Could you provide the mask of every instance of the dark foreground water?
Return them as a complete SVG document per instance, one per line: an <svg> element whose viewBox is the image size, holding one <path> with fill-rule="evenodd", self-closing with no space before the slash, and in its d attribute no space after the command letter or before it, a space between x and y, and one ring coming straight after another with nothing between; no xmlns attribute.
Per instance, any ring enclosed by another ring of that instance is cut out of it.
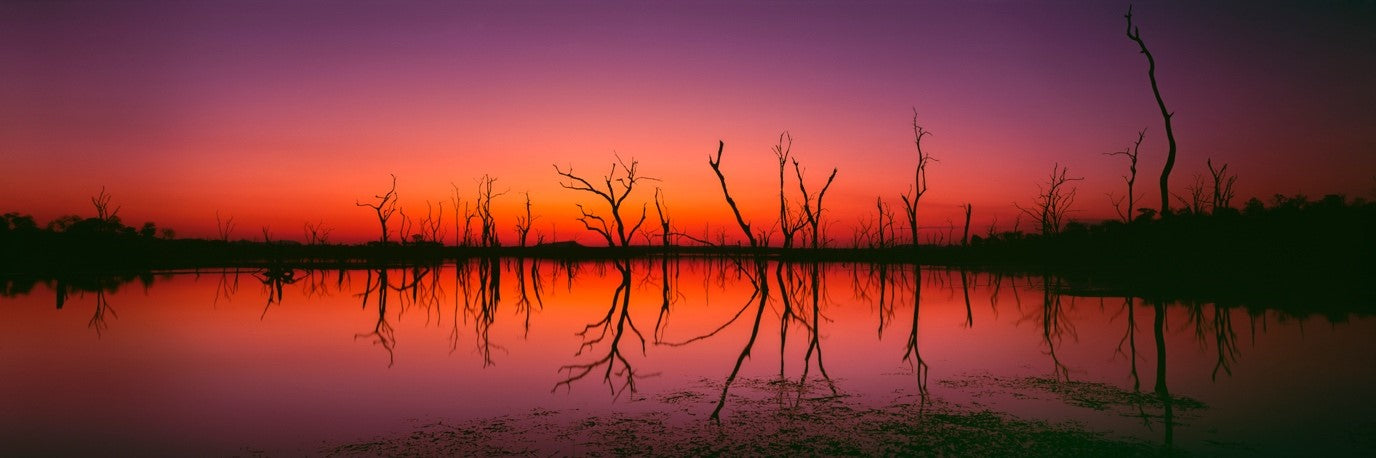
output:
<svg viewBox="0 0 1376 458"><path fill-rule="evenodd" d="M0 455L297 455L335 452L394 453L398 450L347 446L395 441L436 425L488 425L491 450L576 454L587 450L568 434L497 434L591 424L593 418L663 418L669 434L706 424L776 421L758 411L791 408L820 399L842 399L854 409L927 406L1072 427L1165 450L1218 454L1370 453L1376 450L1376 321L1368 316L1299 316L1253 304L1237 305L1096 295L1070 289L1059 279L889 265L740 264L701 260L574 263L501 260L411 269L327 271L288 270L174 272L126 279L85 277L41 281L5 280L0 305Z"/></svg>

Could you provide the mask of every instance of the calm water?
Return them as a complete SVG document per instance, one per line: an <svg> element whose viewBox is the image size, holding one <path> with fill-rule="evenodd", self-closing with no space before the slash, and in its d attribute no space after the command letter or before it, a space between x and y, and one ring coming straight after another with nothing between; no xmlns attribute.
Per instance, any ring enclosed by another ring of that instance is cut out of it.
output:
<svg viewBox="0 0 1376 458"><path fill-rule="evenodd" d="M416 269L265 272L175 272L142 278L26 283L8 280L0 304L0 445L6 454L98 454L211 455L317 453L322 446L405 432L419 423L517 416L539 409L574 416L661 409L656 399L688 389L784 378L829 380L839 393L875 406L931 398L1028 419L1078 423L1092 430L1205 453L1306 453L1315 450L1373 451L1376 368L1376 321L1369 317L1299 317L1258 308L1224 307L1206 303L1070 295L1058 279L894 266L845 265L742 265L697 260L575 264L506 260ZM1084 383L1118 393L1170 391L1175 409L1138 401L1103 409L1035 388L1046 381ZM703 403L687 421L707 421L717 403ZM724 418L736 408L729 395L720 406Z"/></svg>

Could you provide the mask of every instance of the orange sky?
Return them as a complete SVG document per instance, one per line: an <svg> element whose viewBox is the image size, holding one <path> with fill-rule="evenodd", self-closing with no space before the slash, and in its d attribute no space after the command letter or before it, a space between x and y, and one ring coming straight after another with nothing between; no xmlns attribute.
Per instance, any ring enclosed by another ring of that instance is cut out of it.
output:
<svg viewBox="0 0 1376 458"><path fill-rule="evenodd" d="M744 210L757 227L772 224L777 202L771 145L784 129L795 135L794 152L818 184L832 166L841 169L826 202L837 242L848 243L850 230L880 195L897 207L914 165L910 117L914 106L933 135L924 144L937 159L920 215L926 226L960 220L958 204L974 203L974 226L1007 225L1057 161L1082 178L1074 217L1093 221L1113 215L1104 193L1120 190L1125 161L1100 155L1127 146L1138 129L1148 128L1138 183L1147 206L1158 206L1153 187L1166 151L1163 130L1146 78L1145 60L1122 33L1124 5L952 4L927 5L763 4L431 4L311 3L258 6L142 2L110 4L17 3L0 10L0 138L0 211L31 213L43 222L63 214L90 215L89 197L106 186L128 224L150 220L190 237L213 236L215 211L236 218L236 237L255 238L268 225L276 238L301 238L304 221L323 221L341 242L376 238L372 215L353 203L385 189L389 173L397 174L402 205L413 215L429 201L447 200L451 181L472 198L475 178L488 172L508 194L494 204L501 229L511 228L524 191L532 195L538 233L595 242L579 227L573 203L588 197L558 187L553 163L591 175L604 173L616 153L640 160L643 174L661 179L679 229L699 234L705 223L735 231L705 157L726 140L725 172ZM1368 13L1331 8L1148 4L1137 4L1135 17L1159 63L1158 78L1175 119L1180 152L1172 184L1179 193L1211 156L1240 175L1237 205L1252 195L1341 193L1372 198L1376 157L1365 131L1376 121L1376 96L1366 77L1376 65ZM648 203L654 189L647 186L629 200Z"/></svg>

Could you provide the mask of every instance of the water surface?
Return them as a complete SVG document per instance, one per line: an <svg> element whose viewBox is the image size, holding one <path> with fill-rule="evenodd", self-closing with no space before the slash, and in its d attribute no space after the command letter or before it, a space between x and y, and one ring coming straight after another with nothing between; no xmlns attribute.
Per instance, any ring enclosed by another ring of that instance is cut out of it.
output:
<svg viewBox="0 0 1376 458"><path fill-rule="evenodd" d="M126 278L82 277L40 281L6 280L0 310L0 438L8 452L23 454L96 454L201 455L318 453L328 446L406 432L420 424L526 418L533 413L569 418L666 410L666 401L695 392L701 402L677 406L679 423L741 414L745 397L776 380L811 381L831 395L873 406L939 401L1029 420L1070 423L1110 436L1202 453L1309 453L1315 450L1361 452L1375 449L1376 423L1365 414L1376 407L1376 321L1366 316L1297 316L1252 305L1094 295L1069 289L1061 279L896 265L740 263L691 259L570 263L507 259L425 267L360 270L200 270Z"/></svg>

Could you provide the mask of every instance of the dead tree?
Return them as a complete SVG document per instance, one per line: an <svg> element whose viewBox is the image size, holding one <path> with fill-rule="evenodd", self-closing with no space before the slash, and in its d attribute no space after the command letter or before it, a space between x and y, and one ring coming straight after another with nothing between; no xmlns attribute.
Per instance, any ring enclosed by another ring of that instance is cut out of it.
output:
<svg viewBox="0 0 1376 458"><path fill-rule="evenodd" d="M804 215L799 214L795 217L789 208L785 193L785 171L787 163L791 155L791 147L793 139L790 133L786 131L781 133L778 143L772 148L779 165L779 220L778 224L781 230L783 238L782 247L786 249L791 248L796 233L806 224Z"/></svg>
<svg viewBox="0 0 1376 458"><path fill-rule="evenodd" d="M750 224L744 220L740 212L736 203L729 193L725 179L720 169L721 159L722 153L724 149L724 141L719 141L719 146L715 160L709 155L709 164L719 179L724 196L727 203L733 212L735 218L739 226L747 238L752 248L758 248L759 244L751 229Z"/></svg>
<svg viewBox="0 0 1376 458"><path fill-rule="evenodd" d="M664 201L662 189L656 186L654 197L654 201L656 206L657 216L661 229L661 242L664 247L670 246L671 223L668 213L667 205ZM668 284L667 275L665 281L666 289ZM668 302L666 298L666 308Z"/></svg>
<svg viewBox="0 0 1376 458"><path fill-rule="evenodd" d="M837 169L833 168L825 183L815 198L815 209L813 205L814 200L805 187L803 175L799 162L794 158L793 163L798 180L800 191L803 197L803 212L806 223L810 227L811 237L811 249L819 249L821 213L823 209L822 204L824 196L836 176Z"/></svg>
<svg viewBox="0 0 1376 458"><path fill-rule="evenodd" d="M419 229L422 241L438 244L442 244L445 236L445 229L443 223L443 201L432 207L431 203L427 200L427 213L425 218L419 223Z"/></svg>
<svg viewBox="0 0 1376 458"><path fill-rule="evenodd" d="M1177 194L1174 195L1177 200L1184 207L1183 211L1193 214L1203 214L1204 210L1211 205L1210 197L1207 193L1207 186L1202 176L1194 173L1192 182L1185 187L1185 197Z"/></svg>
<svg viewBox="0 0 1376 458"><path fill-rule="evenodd" d="M531 209L531 203L529 193L525 192L525 216L523 217L518 215L515 227L517 234L519 246L526 247L529 233L533 222L537 217L532 216Z"/></svg>
<svg viewBox="0 0 1376 458"><path fill-rule="evenodd" d="M1236 175L1227 173L1228 164L1221 164L1223 165L1215 170L1210 158L1206 162L1212 177L1213 184L1212 213L1217 214L1220 209L1231 209L1230 203L1234 195L1233 188L1237 179Z"/></svg>
<svg viewBox="0 0 1376 458"><path fill-rule="evenodd" d="M454 209L455 215L454 227L455 231L455 246L470 246L472 243L471 224L476 215L471 208L471 202L465 200L461 197L461 193L458 186L451 182L452 193L450 199L452 205ZM463 207L463 215L460 219L460 203Z"/></svg>
<svg viewBox="0 0 1376 458"><path fill-rule="evenodd" d="M398 210L400 217L400 223L398 226L398 235L399 243L405 244L413 240L412 230L413 230L415 226L411 218L405 213L404 208L399 208ZM419 241L419 236L417 235L414 241Z"/></svg>
<svg viewBox="0 0 1376 458"><path fill-rule="evenodd" d="M967 203L962 206L964 210L965 218L965 223L962 236L962 246L968 246L969 242L969 232L972 209L972 204Z"/></svg>
<svg viewBox="0 0 1376 458"><path fill-rule="evenodd" d="M872 247L883 248L896 244L896 231L894 217L891 206L880 197L876 196L876 208L878 219L875 229L875 242L870 243ZM916 245L916 238L912 243Z"/></svg>
<svg viewBox="0 0 1376 458"><path fill-rule="evenodd" d="M1145 134L1146 129L1139 131L1139 136L1131 148L1126 148L1122 151L1103 153L1108 156L1116 156L1121 155L1129 158L1129 174L1123 176L1127 186L1127 194L1121 198L1114 199L1113 193L1109 193L1109 199L1118 215L1125 223L1132 222L1133 214L1136 210L1135 204L1138 198L1135 193L1134 188L1137 171L1138 153ZM1126 211L1121 207L1126 200Z"/></svg>
<svg viewBox="0 0 1376 458"><path fill-rule="evenodd" d="M593 212L589 212L582 204L577 204L581 214L578 220L583 223L586 229L597 233L605 239L609 246L629 246L630 242L645 220L647 213L647 204L642 203L642 211L637 221L627 231L627 224L621 213L622 207L637 182L641 180L656 180L653 178L638 176L638 162L633 158L628 166L618 155L608 174L604 176L600 187L594 185L585 179L574 175L572 168L565 171L554 165L556 172L569 181L561 181L560 186L568 189L592 193L606 201L610 208L611 221Z"/></svg>
<svg viewBox="0 0 1376 458"><path fill-rule="evenodd" d="M114 221L120 208L117 206L113 211L109 211L109 206L112 196L106 192L105 188L103 185L100 192L97 196L91 197L91 201L96 210L98 219L104 222Z"/></svg>
<svg viewBox="0 0 1376 458"><path fill-rule="evenodd" d="M217 229L220 240L225 242L229 241L234 225L232 217L222 220L219 212L217 209L216 213Z"/></svg>
<svg viewBox="0 0 1376 458"><path fill-rule="evenodd" d="M1161 215L1165 216L1170 213L1169 188L1168 184L1169 176L1175 162L1177 147L1171 121L1173 114L1167 108L1162 98L1155 75L1156 64L1152 55L1140 36L1140 30L1132 25L1132 12L1131 5L1125 17L1127 21L1126 36L1139 45L1141 53L1145 55L1149 64L1148 75L1154 96L1164 121L1165 130L1168 142L1168 153L1160 179Z"/></svg>
<svg viewBox="0 0 1376 458"><path fill-rule="evenodd" d="M474 216L479 220L481 227L479 244L484 247L495 247L500 246L500 239L496 231L495 218L491 211L491 203L493 198L503 195L506 191L494 192L493 187L497 178L485 174L478 180L477 193L478 197L475 207Z"/></svg>
<svg viewBox="0 0 1376 458"><path fill-rule="evenodd" d="M390 188L387 193L380 195L375 195L376 203L365 203L356 201L356 206L367 207L374 210L379 221L381 233L380 242L384 244L388 243L388 221L397 210L396 176L391 173L392 183Z"/></svg>
<svg viewBox="0 0 1376 458"><path fill-rule="evenodd" d="M1066 188L1069 182L1082 180L1082 177L1068 178L1067 174L1068 168L1062 167L1058 163L1053 165L1053 169L1045 185L1038 184L1040 193L1034 200L1031 207L1024 207L1014 202L1014 206L1033 219L1040 226L1041 234L1045 236L1059 234L1065 217L1069 212L1075 196L1077 189L1073 187Z"/></svg>
<svg viewBox="0 0 1376 458"><path fill-rule="evenodd" d="M928 181L926 175L926 170L930 161L937 161L921 149L921 141L924 136L931 135L931 133L918 124L917 113L914 107L913 112L912 125L917 156L917 163L915 171L914 185L905 194L901 195L904 206L904 210L908 220L912 244L915 248L918 243L918 235L917 212L919 201L928 189Z"/></svg>
<svg viewBox="0 0 1376 458"><path fill-rule="evenodd" d="M312 223L307 221L304 226L306 240L308 245L320 245L327 244L329 236L333 229L323 225L323 222Z"/></svg>

